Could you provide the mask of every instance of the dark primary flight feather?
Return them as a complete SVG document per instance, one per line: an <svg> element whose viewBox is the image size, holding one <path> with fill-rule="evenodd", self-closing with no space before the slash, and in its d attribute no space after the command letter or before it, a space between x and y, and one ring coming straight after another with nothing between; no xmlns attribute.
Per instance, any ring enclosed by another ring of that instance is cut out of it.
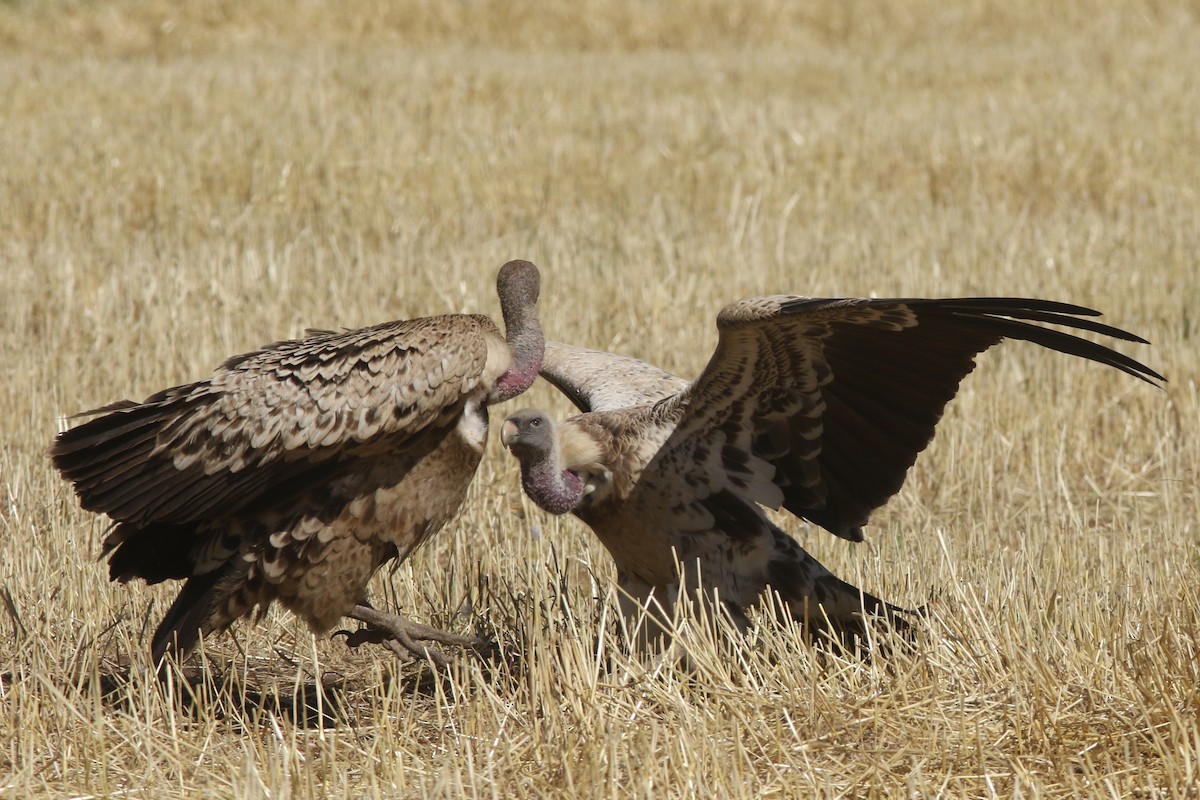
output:
<svg viewBox="0 0 1200 800"><path fill-rule="evenodd" d="M1045 324L1144 343L1142 338L1092 319L1098 312L1070 304L1018 298L912 299L822 299L775 295L734 302L718 315L719 343L703 374L690 384L634 359L550 343L541 373L586 413L555 426L556 447L547 444L530 429L554 425L540 412L520 412L505 423L504 435L522 464L524 484L534 499L559 508L568 505L595 530L616 561L623 586L663 597L673 555L696 554L707 587L717 589L723 602L743 608L757 602L768 587L777 591L795 608L820 603L833 626L854 627L851 617L886 605L833 577L763 516L760 506L785 509L852 541L859 541L870 514L901 488L908 469L931 440L937 423L978 354L1005 339L1021 339L1110 366L1151 383L1164 380L1156 371L1112 349ZM564 477L534 466L555 457Z"/></svg>
<svg viewBox="0 0 1200 800"><path fill-rule="evenodd" d="M358 330L318 331L228 359L208 379L158 392L140 403L121 401L88 413L98 417L58 435L49 452L55 466L73 486L84 509L106 514L115 522L103 545L113 579L188 580L153 637L155 659L171 647L186 653L203 633L219 631L250 610L278 600L321 631L365 600L366 582L385 561L404 558L454 516L484 448L489 404L517 395L531 383L541 360L542 338L535 311L539 274L529 262L511 262L501 270L497 285L508 332L507 339L488 317L451 315L390 322Z"/></svg>

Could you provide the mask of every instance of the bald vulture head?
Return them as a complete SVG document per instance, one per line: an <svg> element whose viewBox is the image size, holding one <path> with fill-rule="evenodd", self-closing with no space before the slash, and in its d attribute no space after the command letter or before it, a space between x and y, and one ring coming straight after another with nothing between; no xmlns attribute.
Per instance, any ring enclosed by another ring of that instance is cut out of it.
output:
<svg viewBox="0 0 1200 800"><path fill-rule="evenodd" d="M509 416L502 425L500 435L503 446L508 449L522 461L553 457L555 432L553 422L547 413L539 409L530 408L518 411Z"/></svg>
<svg viewBox="0 0 1200 800"><path fill-rule="evenodd" d="M583 496L584 482L579 474L564 467L561 460L557 433L553 421L545 411L531 408L518 411L509 416L502 425L500 433L502 445L511 451L520 463L523 487L531 499L544 510L554 514L565 514L575 509Z"/></svg>

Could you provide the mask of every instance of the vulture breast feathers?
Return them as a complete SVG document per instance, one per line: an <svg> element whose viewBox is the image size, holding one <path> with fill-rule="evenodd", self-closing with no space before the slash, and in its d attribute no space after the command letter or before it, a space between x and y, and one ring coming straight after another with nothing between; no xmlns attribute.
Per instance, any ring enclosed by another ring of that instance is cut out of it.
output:
<svg viewBox="0 0 1200 800"><path fill-rule="evenodd" d="M703 373L691 384L635 359L548 342L542 374L586 413L557 424L536 408L516 412L502 426L501 438L521 463L523 485L532 499L549 511L572 511L591 526L615 560L626 613L651 602L666 612L682 585L719 599L737 622L744 624L743 612L774 589L786 609L809 625L853 637L861 632L862 614L899 610L835 578L766 517L761 508L784 509L851 541L859 541L870 514L901 488L907 471L931 440L938 420L979 353L1006 339L1018 339L1105 364L1153 384L1163 376L1126 355L1044 323L1144 344L1141 338L1091 319L1099 313L1076 305L1033 299L812 299L793 295L745 299L727 306L718 316L719 344Z"/></svg>
<svg viewBox="0 0 1200 800"><path fill-rule="evenodd" d="M58 435L49 452L55 466L74 487L83 508L108 515L114 523L104 542L112 579L187 580L153 637L155 660L171 649L186 653L202 634L221 630L252 609L278 600L321 632L346 614L378 623L381 614L364 606L367 581L384 562L403 559L447 522L461 505L485 444L489 405L516 396L532 383L541 362L543 343L536 312L540 276L529 262L509 262L496 280L508 336L484 315L448 315L399 321L343 332L317 331L226 360L210 378L156 393L140 403L124 401L88 413L93 419ZM395 616L391 638L418 655L428 652L408 635L458 643Z"/></svg>

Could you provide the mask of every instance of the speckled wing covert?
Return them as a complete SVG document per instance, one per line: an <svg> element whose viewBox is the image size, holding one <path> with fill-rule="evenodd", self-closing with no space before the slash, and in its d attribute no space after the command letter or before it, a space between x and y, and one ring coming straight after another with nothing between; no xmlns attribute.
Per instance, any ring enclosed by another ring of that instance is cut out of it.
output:
<svg viewBox="0 0 1200 800"><path fill-rule="evenodd" d="M391 322L354 331L321 333L314 337L277 342L251 353L230 358L207 380L167 389L137 403L126 401L79 415L105 415L60 434L50 451L55 464L74 487L85 509L106 513L116 521L138 524L165 522L180 524L231 513L269 493L300 491L310 481L327 479L329 462L348 456L363 456L403 446L407 438L455 417L474 388L497 377L487 373L490 337L502 345L503 336L492 321L482 316L457 315Z"/></svg>
<svg viewBox="0 0 1200 800"><path fill-rule="evenodd" d="M729 305L718 315L719 343L705 370L689 387L663 403L641 412L648 422L671 428L671 435L642 473L639 502L661 504L681 519L697 513L692 523L700 530L713 523L701 500L726 491L770 508L784 508L850 541L860 541L868 516L901 488L907 471L932 439L935 426L963 378L974 369L976 355L1005 339L1019 339L1111 366L1150 383L1163 377L1137 361L1107 347L1037 323L1048 323L1141 343L1140 337L1087 318L1099 313L1079 306L1043 300L1004 298L931 299L816 299L794 296L749 298Z"/></svg>

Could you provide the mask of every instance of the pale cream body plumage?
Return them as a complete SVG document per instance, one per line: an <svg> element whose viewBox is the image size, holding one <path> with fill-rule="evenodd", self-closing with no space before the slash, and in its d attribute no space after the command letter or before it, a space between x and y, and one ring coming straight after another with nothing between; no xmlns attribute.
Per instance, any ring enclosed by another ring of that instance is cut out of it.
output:
<svg viewBox="0 0 1200 800"><path fill-rule="evenodd" d="M1033 323L1046 322L1140 342L1138 337L1084 318L1097 312L1049 301L996 298L933 300L816 299L773 295L728 305L718 317L719 344L703 374L690 383L635 359L549 342L541 372L585 413L556 424L545 411L530 408L511 415L501 428L501 438L521 462L523 486L533 499L552 513L573 512L590 526L615 560L624 613L635 616L639 607L657 608L657 618L670 617L681 586L700 603L718 602L738 626L746 626L746 611L774 595L784 610L812 629L830 630L844 641L862 636L864 614L891 614L896 608L836 578L766 517L763 508L783 509L857 542L871 513L897 491L961 381L974 368L974 356L1006 338L1022 339L1106 364L1148 381L1162 377L1134 360L1101 345Z"/></svg>
<svg viewBox="0 0 1200 800"><path fill-rule="evenodd" d="M343 615L377 626L374 637L413 653L442 657L417 639L463 644L469 641L363 606L370 577L387 561L400 562L449 521L461 505L486 443L489 405L519 394L533 381L543 350L536 314L538 272L529 262L511 262L502 269L497 283L508 332L507 339L489 318L477 315L450 315L392 322L352 331L317 331L227 360L210 379L162 391L141 403L123 402L90 413L103 415L59 435L50 452L56 466L73 485L85 509L106 513L115 523L104 544L113 579L188 580L154 635L153 652L156 661L169 649L186 653L203 633L218 632L254 608L277 600L319 631L326 631Z"/></svg>

